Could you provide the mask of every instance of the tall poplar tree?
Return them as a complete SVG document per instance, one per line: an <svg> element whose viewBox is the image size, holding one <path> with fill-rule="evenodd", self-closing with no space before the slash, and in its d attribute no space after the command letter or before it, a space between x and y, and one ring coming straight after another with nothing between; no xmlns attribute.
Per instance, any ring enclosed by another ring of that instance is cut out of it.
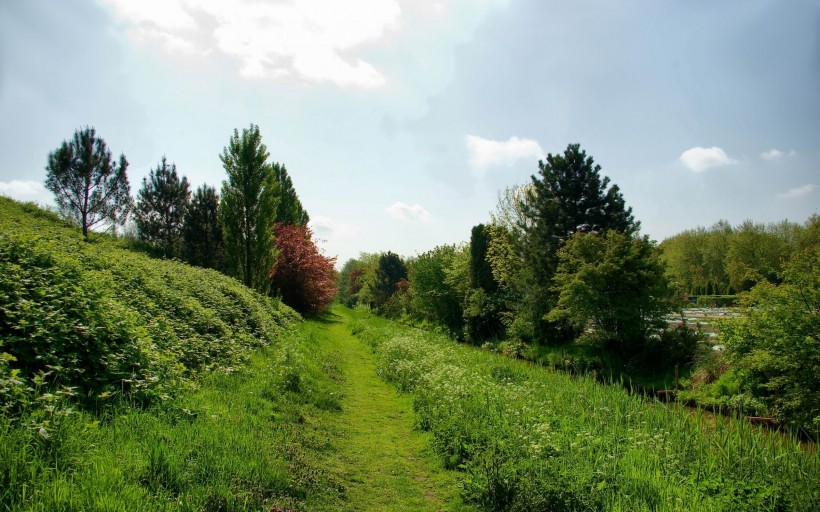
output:
<svg viewBox="0 0 820 512"><path fill-rule="evenodd" d="M124 155L120 155L118 164L114 163L104 140L97 136L93 127L75 131L72 141L64 141L58 149L48 155L46 188L54 193L58 208L63 214L76 220L82 228L83 235L88 241L90 229L100 224L124 225L132 206L129 184L126 173L128 163Z"/></svg>
<svg viewBox="0 0 820 512"><path fill-rule="evenodd" d="M252 124L240 134L237 129L220 156L228 177L222 184L220 208L220 217L223 230L229 272L246 285L263 293L267 292L269 287L268 276L274 264L274 223L279 200L278 189L271 166L267 161L269 154L262 140L258 126Z"/></svg>
<svg viewBox="0 0 820 512"><path fill-rule="evenodd" d="M162 250L163 254L167 257L173 256L178 247L179 242L182 236L182 230L185 214L191 195L189 183L185 176L179 177L174 163L168 164L164 155L161 162L155 170L151 170L149 176L143 179L143 185L139 192L135 210L135 221L140 239L145 241Z"/></svg>

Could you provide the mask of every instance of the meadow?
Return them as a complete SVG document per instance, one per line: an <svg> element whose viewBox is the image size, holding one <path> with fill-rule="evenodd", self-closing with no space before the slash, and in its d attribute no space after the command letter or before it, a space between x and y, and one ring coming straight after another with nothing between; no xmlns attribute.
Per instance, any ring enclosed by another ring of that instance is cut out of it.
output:
<svg viewBox="0 0 820 512"><path fill-rule="evenodd" d="M464 470L464 498L486 510L767 510L817 510L820 505L820 459L815 448L804 449L797 439L760 430L741 420L717 420L701 412L692 412L629 393L621 386L605 386L588 377L573 377L455 343L442 336L402 326L361 312L351 329L372 347L378 359L380 375L413 397L417 427L433 433L432 445L448 466Z"/></svg>

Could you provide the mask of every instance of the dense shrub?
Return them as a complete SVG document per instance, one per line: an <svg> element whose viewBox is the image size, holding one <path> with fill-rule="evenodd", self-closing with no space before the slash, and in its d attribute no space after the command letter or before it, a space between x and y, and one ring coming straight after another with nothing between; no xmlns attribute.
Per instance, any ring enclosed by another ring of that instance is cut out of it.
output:
<svg viewBox="0 0 820 512"><path fill-rule="evenodd" d="M820 431L820 375L820 265L820 245L799 252L786 266L782 274L783 284L775 285L765 282L758 283L744 299L745 314L741 317L724 321L721 325L720 338L728 347L730 359L741 378L742 390L765 403L775 417L794 426L804 428L816 434Z"/></svg>
<svg viewBox="0 0 820 512"><path fill-rule="evenodd" d="M87 403L96 403L124 392L142 401L170 396L203 370L231 371L246 359L251 350L272 343L283 329L299 317L290 309L256 293L218 272L200 269L174 261L158 260L120 248L120 242L105 235L94 235L92 243L84 243L78 230L5 198L0 198L0 357L0 407L11 410L24 406L25 402L60 391L80 397Z"/></svg>
<svg viewBox="0 0 820 512"><path fill-rule="evenodd" d="M283 302L304 314L316 314L326 311L329 305L337 295L336 272L334 268L335 259L323 256L313 241L310 229L305 226L289 224L278 224L275 229L277 257L276 266L270 271L270 284L273 292L281 296Z"/></svg>

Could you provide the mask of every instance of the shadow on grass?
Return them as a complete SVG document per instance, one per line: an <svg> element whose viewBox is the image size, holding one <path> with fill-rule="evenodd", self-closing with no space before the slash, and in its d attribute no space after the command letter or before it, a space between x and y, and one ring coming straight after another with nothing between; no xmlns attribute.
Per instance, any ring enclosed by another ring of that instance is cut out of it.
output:
<svg viewBox="0 0 820 512"><path fill-rule="evenodd" d="M342 316L329 311L324 313L316 315L306 315L305 318L323 324L336 324L342 322Z"/></svg>

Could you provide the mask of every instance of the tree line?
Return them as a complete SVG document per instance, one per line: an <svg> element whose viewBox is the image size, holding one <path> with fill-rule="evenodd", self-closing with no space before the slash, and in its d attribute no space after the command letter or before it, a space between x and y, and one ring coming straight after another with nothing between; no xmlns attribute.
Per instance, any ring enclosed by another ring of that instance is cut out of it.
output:
<svg viewBox="0 0 820 512"><path fill-rule="evenodd" d="M664 316L671 307L671 291L657 244L639 233L640 228L618 187L602 174L600 166L577 144L570 144L562 154L549 154L529 183L504 190L490 222L472 227L469 243L440 246L405 261L391 252L383 254L364 254L345 263L339 275L340 300L349 305L363 304L389 316L402 316L437 327L460 339L479 344L487 340L511 339L527 345L559 345L574 342L585 344L626 364L635 364L649 352L659 349L658 339L665 325Z"/></svg>
<svg viewBox="0 0 820 512"><path fill-rule="evenodd" d="M681 232L663 241L661 246L669 277L681 293L691 295L730 295L751 290L755 285L764 281L776 284L781 283L785 264L796 254L820 242L820 216L815 214L802 224L786 221L767 224L757 223L747 220L734 228L724 219L707 228L701 227Z"/></svg>
<svg viewBox="0 0 820 512"><path fill-rule="evenodd" d="M236 130L219 156L227 176L219 189L203 184L192 193L190 183L165 156L143 181L136 198L132 198L127 174L128 162L123 154L115 162L104 140L90 127L81 129L48 156L46 187L54 193L58 211L79 225L87 241L94 227L109 226L115 234L132 217L136 238L150 250L163 257L176 257L196 266L215 269L233 277L261 293L275 295L302 313L317 313L326 309L336 294L335 259L326 257L318 250L308 226L309 216L300 201L284 164L269 161L270 155L262 140L258 126L251 124L248 129Z"/></svg>
<svg viewBox="0 0 820 512"><path fill-rule="evenodd" d="M704 393L725 395L725 404L763 404L767 413L787 424L820 433L820 377L820 219L816 214L803 224L786 222L764 225L747 221L734 228L723 220L710 228L689 229L658 244L640 233L640 226L617 186L601 173L601 167L575 143L560 154L549 154L527 184L504 189L489 221L472 227L468 243L442 245L407 259L393 253L363 254L346 262L339 274L339 301L349 306L367 307L380 314L444 332L457 339L474 344L490 343L513 355L563 354L571 364L570 369L619 373L651 380L678 364L694 370L716 357L729 363L721 371L726 374ZM720 352L684 322L669 322L670 313L682 313L691 294L722 294L736 293L741 316L721 323Z"/></svg>

